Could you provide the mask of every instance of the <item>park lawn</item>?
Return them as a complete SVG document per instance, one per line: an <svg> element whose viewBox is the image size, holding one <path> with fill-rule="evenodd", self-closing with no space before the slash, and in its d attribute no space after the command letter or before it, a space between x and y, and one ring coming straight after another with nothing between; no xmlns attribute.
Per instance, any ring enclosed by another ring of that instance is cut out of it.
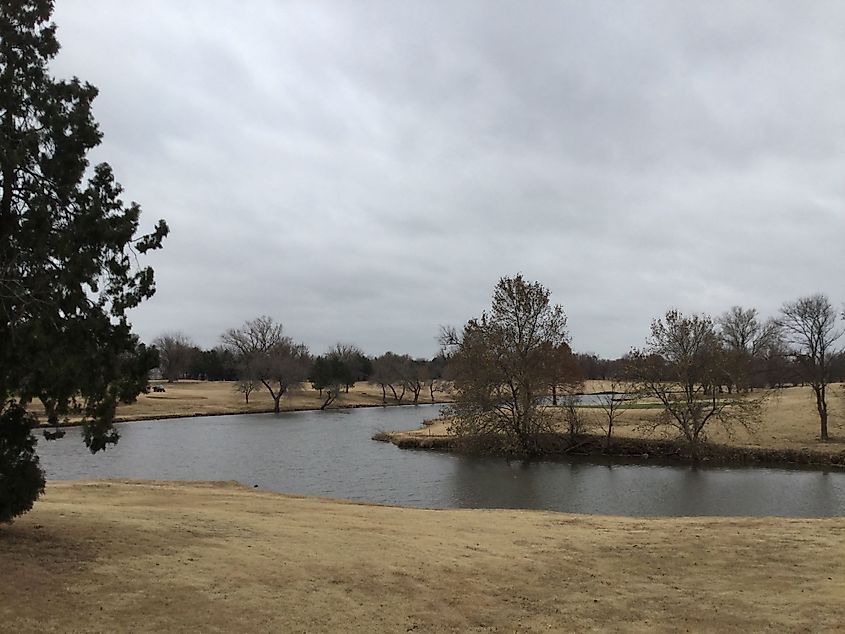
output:
<svg viewBox="0 0 845 634"><path fill-rule="evenodd" d="M118 407L118 416L122 421L143 418L248 412L261 412L272 411L273 403L267 389L260 385L250 396L250 403L246 405L243 394L235 390L236 382L180 381L173 383L160 383L167 390L163 393L152 392L139 396L136 403ZM382 405L382 389L376 384L361 382L342 394L329 408ZM310 409L318 409L322 404L321 394L306 383L282 396L281 407L283 411ZM448 394L435 391L435 402L448 401ZM431 403L430 394L425 389L420 396L420 403ZM413 394L407 391L402 404L412 404ZM388 404L397 404L388 389Z"/></svg>
<svg viewBox="0 0 845 634"><path fill-rule="evenodd" d="M845 451L845 386L841 384L830 385L828 398L830 442L819 441L819 422L813 394L810 387L791 387L776 392L766 401L760 421L756 429L751 432L736 427L731 435L727 433L714 423L708 429L708 437L712 442L734 446L769 449L808 451L826 454L833 454ZM635 438L653 438L676 437L673 433L660 430L649 431L649 425L660 413L661 409L643 408L630 408L614 423L614 435ZM439 420L421 429L400 432L397 436L424 437L448 437L448 420ZM579 408L585 418L590 432L601 434L602 412L598 407ZM593 392L609 388L605 382L586 382L585 392Z"/></svg>
<svg viewBox="0 0 845 634"><path fill-rule="evenodd" d="M808 387L791 387L775 392L765 401L761 418L755 430L749 431L737 426L730 434L714 422L708 428L708 439L715 443L754 448L808 451L829 454L845 451L845 390L841 383L830 386L828 398L830 442L819 441L819 421L812 390ZM666 437L665 432L657 431L650 434L642 427L660 414L659 410L630 410L623 415L615 432L622 436L635 437ZM588 419L595 428L601 422L601 413L594 410L587 413Z"/></svg>
<svg viewBox="0 0 845 634"><path fill-rule="evenodd" d="M208 631L415 632L476 631L709 631L713 632L782 631L837 631L845 621L845 521L841 519L726 518L625 518L507 510L421 510L358 504L256 491L226 483L106 482L52 482L33 511L0 530L0 568L9 582L0 596L0 632Z"/></svg>
<svg viewBox="0 0 845 634"><path fill-rule="evenodd" d="M135 403L118 405L117 420L122 421L147 419L273 411L273 403L268 391L262 386L251 393L249 404L245 402L244 395L236 391L236 383L225 381L192 381L186 380L172 383L152 382L152 385L159 385L165 389L164 393L151 391L147 394L140 395ZM332 404L330 408L346 407L377 406L382 404L382 393L380 385L362 382L357 384ZM323 402L318 391L313 389L306 383L283 396L280 404L283 411L319 409ZM451 398L448 392L435 391L435 402L446 402ZM431 397L426 388L420 395L420 403L431 403ZM407 392L401 404L412 404L412 392ZM397 404L388 388L388 405ZM40 405L34 404L33 409L40 413Z"/></svg>

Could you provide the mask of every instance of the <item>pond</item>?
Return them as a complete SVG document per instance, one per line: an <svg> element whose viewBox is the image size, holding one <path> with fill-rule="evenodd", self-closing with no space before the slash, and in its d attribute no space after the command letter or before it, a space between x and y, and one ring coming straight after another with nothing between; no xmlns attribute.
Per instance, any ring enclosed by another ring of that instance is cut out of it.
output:
<svg viewBox="0 0 845 634"><path fill-rule="evenodd" d="M415 507L541 509L567 512L635 516L721 515L730 516L840 516L845 514L845 472L824 470L795 470L780 468L709 468L581 459L522 461L462 456L443 452L401 450L392 445L370 440L375 431L409 429L438 414L438 405L188 418L118 424L122 438L118 445L92 457L83 446L80 429L71 429L61 441L39 441L38 450L49 479L90 479L115 478L187 480L232 480L267 490Z"/></svg>

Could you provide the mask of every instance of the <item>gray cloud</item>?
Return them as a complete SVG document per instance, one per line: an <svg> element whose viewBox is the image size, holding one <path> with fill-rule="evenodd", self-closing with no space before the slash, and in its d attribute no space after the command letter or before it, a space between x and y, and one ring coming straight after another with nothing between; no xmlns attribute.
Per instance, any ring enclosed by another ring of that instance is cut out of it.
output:
<svg viewBox="0 0 845 634"><path fill-rule="evenodd" d="M718 313L738 302L773 314L784 300L819 290L843 300L845 208L845 8L838 2L791 3L563 2L317 2L135 2L64 0L55 15L63 48L53 68L61 76L78 75L101 88L95 111L105 136L93 159L111 161L130 198L142 202L146 223L165 216L173 230L165 249L152 257L160 292L133 316L137 331L148 340L165 330L182 329L204 345L214 345L222 331L258 314L271 314L318 352L336 340L357 342L370 353L392 349L431 356L440 324L458 324L485 309L497 277L518 272L544 283L568 312L575 348L614 356L643 341L650 319L669 307Z"/></svg>

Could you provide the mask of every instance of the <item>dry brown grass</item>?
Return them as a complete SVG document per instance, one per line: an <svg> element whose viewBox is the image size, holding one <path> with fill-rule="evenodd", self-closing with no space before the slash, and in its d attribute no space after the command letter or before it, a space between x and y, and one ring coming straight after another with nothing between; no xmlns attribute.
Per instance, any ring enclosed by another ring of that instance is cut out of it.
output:
<svg viewBox="0 0 845 634"><path fill-rule="evenodd" d="M165 393L150 392L139 396L136 403L118 406L117 420L121 421L188 416L272 411L273 403L268 391L263 386L255 390L250 396L250 403L246 404L243 394L236 391L234 382L192 381L179 381L174 383L153 382L165 388ZM358 383L328 408L332 409L345 407L376 406L382 404L382 391L378 385L369 383ZM282 411L318 409L322 403L319 393L307 384L282 396L281 405ZM449 394L435 391L435 402L449 401ZM420 403L431 403L430 396L426 389L420 396ZM408 391L402 404L412 404L412 394ZM396 404L388 389L388 405Z"/></svg>
<svg viewBox="0 0 845 634"><path fill-rule="evenodd" d="M845 621L845 567L845 520L701 518L643 519L588 516L528 511L476 510L433 511L372 506L251 491L232 484L162 483L55 483L31 513L0 531L0 565L6 584L0 598L0 630L9 632L94 631L350 631L354 632L533 631L739 631L837 631Z"/></svg>
<svg viewBox="0 0 845 634"><path fill-rule="evenodd" d="M123 420L142 418L230 413L249 411L256 412L272 411L273 403L268 391L262 386L250 394L250 403L246 405L243 395L235 390L235 382L180 381L172 384L161 383L167 392L141 395L135 404L121 406L118 411L119 418ZM382 405L382 392L380 386L370 383L359 383L345 393L328 408L367 406ZM318 409L322 403L319 392L304 384L283 396L280 407L285 411L309 409ZM442 392L435 392L435 400L440 403L449 398ZM429 394L425 390L420 397L420 403L431 403ZM412 395L409 391L403 400L403 404L411 404ZM396 403L388 389L388 404Z"/></svg>
<svg viewBox="0 0 845 634"><path fill-rule="evenodd" d="M710 426L707 438L713 442L746 447L757 447L775 449L806 450L824 453L837 453L845 450L845 401L842 384L831 386L829 400L829 430L831 438L830 442L820 442L819 437L819 423L813 395L810 387L798 387L788 388L775 393L766 401L759 425L753 432L736 427L730 435L717 425ZM642 436L643 432L639 428L642 422L652 419L657 415L657 410L631 410L622 417L618 431L620 435ZM600 415L598 411L592 410L588 412L594 418Z"/></svg>
<svg viewBox="0 0 845 634"><path fill-rule="evenodd" d="M744 447L756 447L770 449L804 450L829 454L845 451L845 385L837 384L830 387L829 402L829 432L832 439L828 442L820 442L818 417L812 392L809 387L798 387L788 388L776 393L767 400L759 425L752 433L738 427L731 436L715 425L709 427L708 438L713 442ZM663 438L665 434L660 431L650 433L642 427L657 416L658 410L628 410L615 424L614 434L619 436ZM420 430L412 430L401 435L439 437L448 436L448 421L439 421ZM582 412L594 432L601 433L598 427L602 415L600 410L583 408ZM586 382L585 392L593 392L609 389L609 382Z"/></svg>

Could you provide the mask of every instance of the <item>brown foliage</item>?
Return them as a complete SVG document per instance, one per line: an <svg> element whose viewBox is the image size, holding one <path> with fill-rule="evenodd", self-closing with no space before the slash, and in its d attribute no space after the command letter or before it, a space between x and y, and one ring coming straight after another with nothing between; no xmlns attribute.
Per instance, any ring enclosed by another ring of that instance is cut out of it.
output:
<svg viewBox="0 0 845 634"><path fill-rule="evenodd" d="M552 388L571 380L574 363L570 363L566 317L561 307L550 303L548 290L537 282L528 283L518 274L515 278L502 278L495 287L491 310L467 322L461 333L451 330L443 331L442 342L451 351L450 374L454 380L455 400L451 413L454 418L452 429L462 443L476 443L495 437L496 444L504 443L505 450L512 453L537 454L536 436L551 431L549 418L541 401Z"/></svg>

